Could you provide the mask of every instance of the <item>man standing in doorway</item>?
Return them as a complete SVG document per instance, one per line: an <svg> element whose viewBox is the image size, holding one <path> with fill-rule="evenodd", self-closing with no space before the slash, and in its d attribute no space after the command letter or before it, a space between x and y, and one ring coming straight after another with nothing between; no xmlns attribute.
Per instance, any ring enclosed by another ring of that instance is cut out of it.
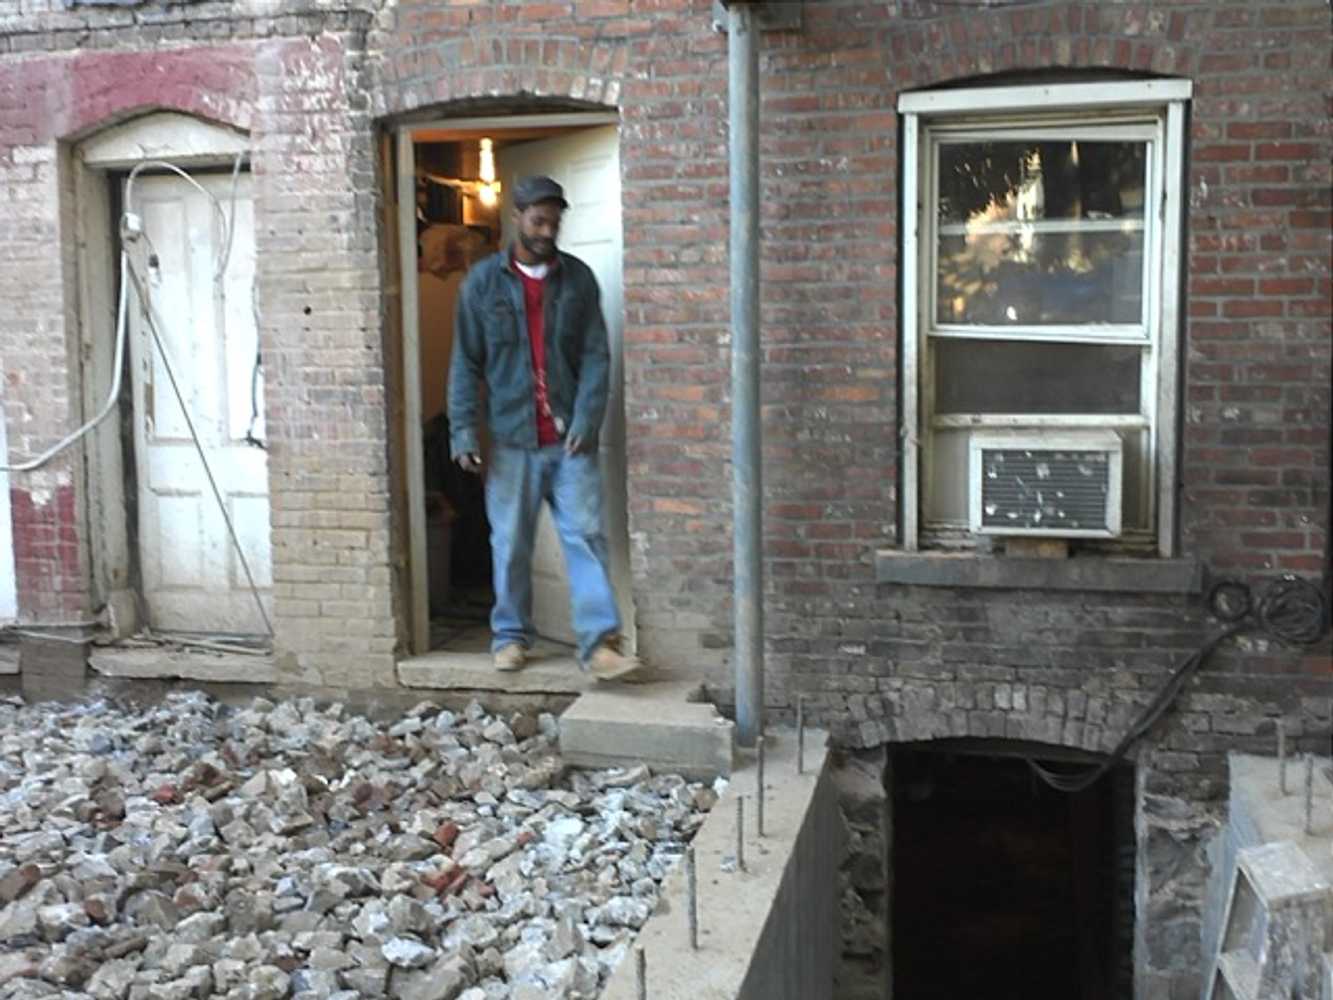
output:
<svg viewBox="0 0 1333 1000"><path fill-rule="evenodd" d="M510 672L521 668L533 643L531 567L538 515L543 502L549 504L562 545L571 591L572 618L580 664L600 680L620 679L639 668L638 660L619 651L621 624L610 578L597 443L608 395L609 353L598 285L592 271L582 261L557 249L556 243L566 202L562 187L548 176L520 180L513 194L516 242L471 268L458 298L448 396L452 458L467 472L482 473L479 384L486 385L485 417L491 440L490 468L485 481L486 510L491 526L495 602L491 616L494 668Z"/></svg>

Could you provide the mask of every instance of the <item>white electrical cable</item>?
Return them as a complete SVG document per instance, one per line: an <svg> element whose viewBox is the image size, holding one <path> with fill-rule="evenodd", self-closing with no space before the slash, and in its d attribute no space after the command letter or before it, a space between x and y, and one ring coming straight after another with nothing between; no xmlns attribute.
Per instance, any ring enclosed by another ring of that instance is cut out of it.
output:
<svg viewBox="0 0 1333 1000"><path fill-rule="evenodd" d="M31 472L47 464L57 455L97 426L115 409L120 394L127 329L128 308L127 295L128 253L121 251L121 280L117 311L117 331L113 362L113 381L105 404L93 418L46 451L29 461L0 465L0 472Z"/></svg>
<svg viewBox="0 0 1333 1000"><path fill-rule="evenodd" d="M182 169L166 161L154 160L141 162L133 168L127 181L125 196L125 209L121 225L122 238L129 243L144 235L141 219L133 212L133 187L138 174L147 168L164 169L175 173L192 185L207 198L218 217L223 248L216 263L214 279L219 287L229 260L233 236L238 179L244 154L237 154L233 167L229 218L216 197ZM100 424L114 410L120 393L127 328L127 254L122 250L120 292L118 297L116 342L113 361L113 381L106 402L94 417L41 454L32 459L15 463L0 464L0 472L28 473L41 468Z"/></svg>

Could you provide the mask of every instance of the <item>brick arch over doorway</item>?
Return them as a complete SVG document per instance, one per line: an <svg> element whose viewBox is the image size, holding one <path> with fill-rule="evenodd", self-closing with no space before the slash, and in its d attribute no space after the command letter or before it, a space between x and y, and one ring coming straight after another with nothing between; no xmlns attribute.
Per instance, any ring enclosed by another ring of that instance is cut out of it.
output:
<svg viewBox="0 0 1333 1000"><path fill-rule="evenodd" d="M478 105L493 104L510 111L527 101L573 101L585 106L615 108L621 100L628 49L625 44L590 43L496 34L432 39L429 34L383 60L373 106L377 116L389 116L431 108L432 112L478 111ZM416 8L400 9L399 33L409 33L416 22Z"/></svg>

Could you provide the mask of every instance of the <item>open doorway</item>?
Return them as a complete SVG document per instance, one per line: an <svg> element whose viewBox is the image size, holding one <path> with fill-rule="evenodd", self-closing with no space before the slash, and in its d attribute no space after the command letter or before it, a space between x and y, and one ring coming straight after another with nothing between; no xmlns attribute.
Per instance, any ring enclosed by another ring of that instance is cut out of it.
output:
<svg viewBox="0 0 1333 1000"><path fill-rule="evenodd" d="M999 754L953 741L906 745L895 749L892 770L893 831L892 972L894 1000L952 1000L959 997L986 997L995 1000L1110 1000L1132 994L1134 847L1132 766L1117 767L1086 792L1070 795L1053 790L1037 778L1016 748Z"/></svg>
<svg viewBox="0 0 1333 1000"><path fill-rule="evenodd" d="M411 544L412 644L415 654L479 654L489 648L489 613L492 602L489 526L485 516L482 479L459 471L450 460L447 391L457 297L468 268L511 243L512 192L517 179L535 173L549 174L564 186L570 205L563 221L560 246L589 264L600 284L612 358L608 411L601 438L601 456L613 574L630 640L634 616L630 607L623 418L621 233L619 143L616 116L603 113L566 113L448 120L405 128L398 137L399 191L412 191L413 203L399 205L400 246L415 257L415 268L404 268L403 301L406 442L409 455L408 496ZM534 621L539 637L534 659L573 664L573 641L563 563L554 527L543 513L533 558ZM421 464L412 469L414 450Z"/></svg>

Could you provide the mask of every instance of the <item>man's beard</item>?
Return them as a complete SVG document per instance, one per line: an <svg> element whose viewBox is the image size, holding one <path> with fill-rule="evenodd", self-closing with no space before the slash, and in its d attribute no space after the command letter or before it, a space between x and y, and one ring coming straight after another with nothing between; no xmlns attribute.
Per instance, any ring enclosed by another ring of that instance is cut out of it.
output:
<svg viewBox="0 0 1333 1000"><path fill-rule="evenodd" d="M547 262L554 258L556 253L556 245L554 240L540 237L533 237L520 233L519 236L520 242L526 251L540 262Z"/></svg>

